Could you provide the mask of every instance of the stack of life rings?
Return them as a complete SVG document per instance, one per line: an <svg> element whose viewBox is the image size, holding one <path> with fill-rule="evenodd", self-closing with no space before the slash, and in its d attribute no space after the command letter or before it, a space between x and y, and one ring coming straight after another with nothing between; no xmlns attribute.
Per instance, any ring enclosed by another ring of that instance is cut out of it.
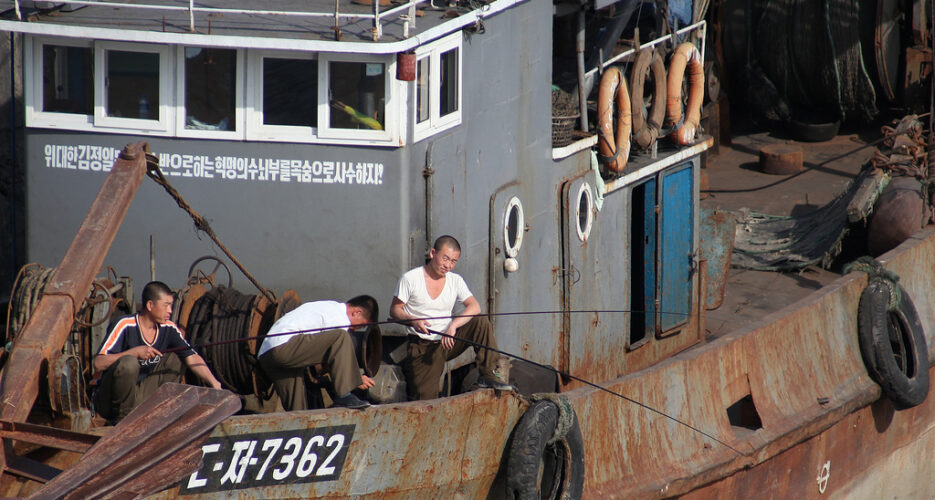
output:
<svg viewBox="0 0 935 500"><path fill-rule="evenodd" d="M663 115L669 139L677 145L684 146L694 142L700 119L704 88L704 74L701 56L697 48L690 42L680 44L670 59L667 75L660 55L653 49L642 50L633 66L629 90L623 73L617 67L611 67L604 72L600 83L598 99L598 139L599 159L608 172L619 173L624 171L631 147L631 139L640 149L650 149L662 132ZM652 107L647 111L643 96L644 81L651 73L654 81ZM688 93L687 102L683 110L682 85L686 74L688 78Z"/></svg>

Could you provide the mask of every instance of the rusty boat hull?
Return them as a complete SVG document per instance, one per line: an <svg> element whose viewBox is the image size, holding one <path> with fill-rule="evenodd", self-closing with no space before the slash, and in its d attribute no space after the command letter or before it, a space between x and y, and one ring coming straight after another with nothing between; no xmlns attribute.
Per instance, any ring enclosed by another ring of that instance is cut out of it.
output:
<svg viewBox="0 0 935 500"><path fill-rule="evenodd" d="M754 324L677 355L657 365L601 385L707 432L711 438L636 404L588 386L565 393L577 413L584 440L585 463L584 498L735 498L875 498L885 495L926 499L935 493L935 487L925 482L897 480L895 472L917 478L931 477L935 469L930 453L935 445L935 402L931 398L911 409L897 411L866 373L857 342L857 305L867 280L863 274L852 273ZM348 497L413 498L417 497L496 498L503 496L504 465L512 430L529 404L514 394L496 394L490 389L432 401L381 405L364 411L328 410L232 417L216 427L209 441L227 449L210 448L199 471L158 497L206 496L339 498ZM264 485L251 484L267 460L266 477L273 469L284 470L281 453L270 459L268 440L322 434L338 426L354 430L341 457L343 469L332 481ZM930 347L935 341L935 229L925 229L879 260L902 277L901 282L916 304ZM752 400L760 427L731 425L727 408L748 395ZM237 463L249 463L239 476ZM204 481L203 491L188 487ZM231 483L238 476L247 488ZM234 457L237 441L243 454ZM247 448L256 447L245 462ZM228 473L226 488L220 481Z"/></svg>

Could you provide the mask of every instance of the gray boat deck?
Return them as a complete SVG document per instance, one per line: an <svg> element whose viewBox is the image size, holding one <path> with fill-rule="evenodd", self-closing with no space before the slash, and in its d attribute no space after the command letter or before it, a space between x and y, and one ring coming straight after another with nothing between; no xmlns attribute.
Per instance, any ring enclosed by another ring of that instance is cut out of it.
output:
<svg viewBox="0 0 935 500"><path fill-rule="evenodd" d="M765 133L735 136L729 146L721 144L718 154L710 155L705 170L709 179L708 196L702 202L702 207L735 211L746 207L755 212L777 215L790 215L812 210L830 201L843 192L873 152L875 146L867 143L882 137L876 128L859 133L843 134L828 142L808 143L793 141L781 136ZM765 272L732 268L729 273L723 304L716 310L708 311L706 328L709 336L723 335L797 301L838 278L840 274L813 265L800 272L794 273ZM801 173L792 175L767 175L758 170L758 152L762 146L778 142L788 142L802 147L805 167Z"/></svg>

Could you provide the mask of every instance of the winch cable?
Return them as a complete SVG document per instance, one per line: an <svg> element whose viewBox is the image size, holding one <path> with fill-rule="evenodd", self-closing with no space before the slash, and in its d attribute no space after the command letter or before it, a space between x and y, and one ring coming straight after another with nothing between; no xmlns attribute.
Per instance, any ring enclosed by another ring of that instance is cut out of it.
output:
<svg viewBox="0 0 935 500"><path fill-rule="evenodd" d="M208 235L211 239L239 269L255 287L273 303L279 302L274 293L260 284L246 269L241 263L219 240L207 220L189 205L175 188L171 186L158 165L158 157L150 153L146 153L147 165L147 175L166 190L178 205L182 209L191 217L196 228Z"/></svg>
<svg viewBox="0 0 935 500"><path fill-rule="evenodd" d="M202 354L215 371L218 378L225 386L239 393L252 393L256 389L253 378L255 366L254 356L249 347L243 340L249 340L256 337L249 337L250 321L257 295L245 295L233 289L219 287L213 289L197 300L193 306L186 328L190 343L202 347L207 347Z"/></svg>
<svg viewBox="0 0 935 500"><path fill-rule="evenodd" d="M470 340L449 335L429 329L431 333L466 343L477 348L482 348L527 363L570 379L575 380L624 400L668 419L704 436L713 441L726 447L739 455L744 455L740 451L714 436L682 420L634 399L558 369L523 357ZM192 348L198 348L211 347L223 344L233 344L270 337L299 334L312 333L335 329L332 327L297 330L261 336L244 337L224 340L202 344L191 343ZM632 310L561 310L557 311L530 311L501 313L479 314L475 316L502 316L569 313L626 313L641 312ZM374 325L395 324L406 325L408 321L393 320L363 323L361 327ZM421 319L448 319L456 317L466 317L463 315L420 318ZM178 348L162 351L165 353L185 350ZM685 313L668 313L673 314L688 315Z"/></svg>

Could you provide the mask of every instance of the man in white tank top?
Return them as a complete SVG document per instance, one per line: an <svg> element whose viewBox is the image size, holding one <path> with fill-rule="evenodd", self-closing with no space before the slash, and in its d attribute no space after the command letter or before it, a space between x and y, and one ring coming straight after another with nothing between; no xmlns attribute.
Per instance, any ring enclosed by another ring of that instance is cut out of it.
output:
<svg viewBox="0 0 935 500"><path fill-rule="evenodd" d="M438 397L440 389L439 383L445 362L460 355L470 344L456 341L452 337L462 338L496 349L491 323L485 317L479 316L480 307L461 276L452 272L460 256L460 246L455 238L445 235L435 241L428 263L405 273L399 281L390 312L391 317L409 322L409 338L408 357L403 364L410 400L432 399ZM475 361L480 373L479 386L505 390L513 389L496 372L499 355L487 349L475 347L476 353ZM451 317L456 303L461 303L465 308L459 317ZM445 336L431 332L441 332Z"/></svg>

